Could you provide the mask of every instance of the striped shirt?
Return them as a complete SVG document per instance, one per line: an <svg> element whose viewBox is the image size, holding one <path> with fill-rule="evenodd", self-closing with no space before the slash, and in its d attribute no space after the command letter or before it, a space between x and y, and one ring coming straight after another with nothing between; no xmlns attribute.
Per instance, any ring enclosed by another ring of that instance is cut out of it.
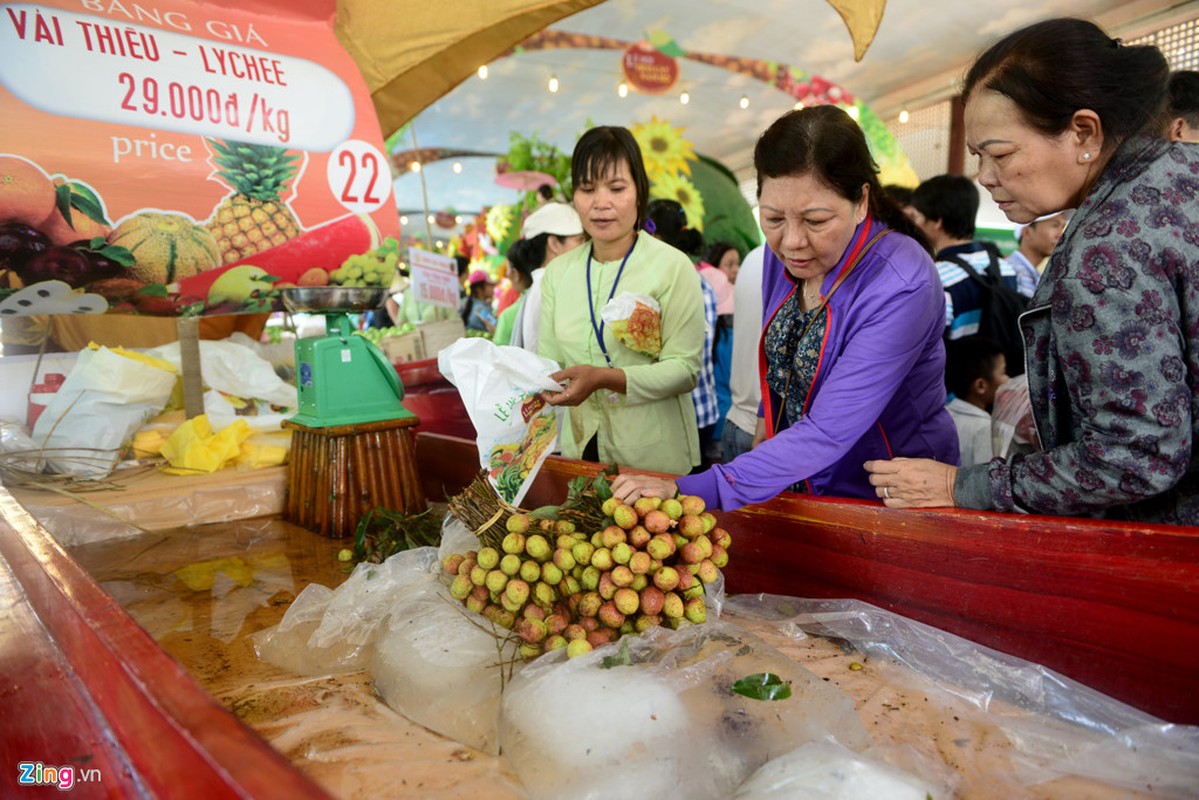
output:
<svg viewBox="0 0 1199 800"><path fill-rule="evenodd" d="M936 265L945 293L947 339L957 339L978 333L981 320L981 290L975 282L969 279L963 268L954 262L942 260L946 255L954 255L970 264L979 276L984 276L991 259L988 253L979 242L945 248L938 252ZM1000 258L999 269L1003 284L1017 291L1017 275L1011 264Z"/></svg>
<svg viewBox="0 0 1199 800"><path fill-rule="evenodd" d="M701 286L703 293L705 328L703 353L696 386L692 393L692 400L696 410L697 425L700 429L716 424L720 418L712 360L713 346L717 317L717 307L718 303L715 292L708 282L701 280Z"/></svg>

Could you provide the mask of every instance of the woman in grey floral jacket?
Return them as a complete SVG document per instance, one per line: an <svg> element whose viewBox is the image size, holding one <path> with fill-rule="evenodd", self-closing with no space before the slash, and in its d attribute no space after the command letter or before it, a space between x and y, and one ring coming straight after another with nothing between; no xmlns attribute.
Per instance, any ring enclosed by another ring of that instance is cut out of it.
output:
<svg viewBox="0 0 1199 800"><path fill-rule="evenodd" d="M899 459L866 463L878 495L891 507L946 506L1199 525L1199 192L1199 146L1156 138L1169 68L1163 56L1153 47L1125 47L1088 21L1057 18L1019 30L993 45L974 64L965 81L967 145L979 158L979 179L1011 221L1024 224L1048 213L1077 207L1073 220L1054 251L1028 311L1021 319L1031 400L1043 451L959 469L929 460Z"/></svg>

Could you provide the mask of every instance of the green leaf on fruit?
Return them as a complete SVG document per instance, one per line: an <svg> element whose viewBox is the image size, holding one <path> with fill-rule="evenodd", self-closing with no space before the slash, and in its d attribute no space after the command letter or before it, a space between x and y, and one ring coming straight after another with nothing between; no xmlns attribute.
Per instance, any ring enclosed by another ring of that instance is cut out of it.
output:
<svg viewBox="0 0 1199 800"><path fill-rule="evenodd" d="M169 294L166 285L159 283L148 284L137 291L138 294L154 297L165 297Z"/></svg>
<svg viewBox="0 0 1199 800"><path fill-rule="evenodd" d="M543 519L549 519L556 520L560 507L556 505L546 505L535 509L528 514L529 518L538 520Z"/></svg>
<svg viewBox="0 0 1199 800"><path fill-rule="evenodd" d="M772 673L758 673L741 678L733 684L732 689L735 693L757 700L770 701L784 700L792 696L790 683L782 679L779 675Z"/></svg>
<svg viewBox="0 0 1199 800"><path fill-rule="evenodd" d="M633 661L629 649L628 639L622 639L619 650L616 655L604 657L599 665L601 669L609 669L620 666L633 666Z"/></svg>

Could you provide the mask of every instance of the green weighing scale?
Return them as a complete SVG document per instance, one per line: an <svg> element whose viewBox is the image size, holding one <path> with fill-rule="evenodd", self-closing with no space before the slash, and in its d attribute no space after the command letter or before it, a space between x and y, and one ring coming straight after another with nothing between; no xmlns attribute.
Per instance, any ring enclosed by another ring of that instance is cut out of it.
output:
<svg viewBox="0 0 1199 800"><path fill-rule="evenodd" d="M347 287L326 286L286 288L280 290L284 306L291 313L323 314L326 318L326 335L296 339L295 348L299 410L289 421L309 427L322 428L405 418L415 416L402 405L403 388L395 369L378 347L363 337L355 334L348 315L379 308L386 292L386 287Z"/></svg>

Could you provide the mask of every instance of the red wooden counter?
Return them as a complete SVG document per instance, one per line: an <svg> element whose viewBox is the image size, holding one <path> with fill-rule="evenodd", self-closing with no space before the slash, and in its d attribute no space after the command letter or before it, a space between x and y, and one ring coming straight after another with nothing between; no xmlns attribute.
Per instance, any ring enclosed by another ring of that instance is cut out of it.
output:
<svg viewBox="0 0 1199 800"><path fill-rule="evenodd" d="M726 575L728 592L860 599L1055 670L1171 722L1199 724L1199 556L1199 530L954 511L895 511L867 502L788 497L721 517L735 542ZM7 774L0 794L36 798L59 793L52 786L14 788L20 762L78 765L73 791L82 797L323 798L325 793L205 692L6 491L0 490L0 585L6 612L0 623L0 688L5 704L0 756ZM472 441L425 433L418 435L417 456L426 497L437 501L460 490L477 472L477 454ZM551 457L524 503L528 507L561 500L571 477L594 474L597 465ZM83 781L83 769L98 769L102 783Z"/></svg>

